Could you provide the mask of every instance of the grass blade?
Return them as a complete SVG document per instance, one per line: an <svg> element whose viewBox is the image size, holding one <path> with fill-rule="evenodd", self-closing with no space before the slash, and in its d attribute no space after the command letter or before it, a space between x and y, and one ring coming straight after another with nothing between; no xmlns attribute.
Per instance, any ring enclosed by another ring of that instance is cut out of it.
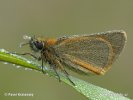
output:
<svg viewBox="0 0 133 100"><path fill-rule="evenodd" d="M62 81L64 82L75 89L77 91L88 98L90 100L131 100L128 98L123 96L123 95L116 93L113 92L95 85L91 84L77 78L70 76L71 80L75 83L76 86L73 86L70 82L64 75L63 73L59 73L61 80ZM2 61L12 63L18 65L20 65L24 67L29 68L36 70L41 71L41 65L35 62L18 55L9 53L9 52L3 49L0 49L0 61ZM47 74L56 78L57 78L57 77L53 70L49 69L49 68L44 66L44 70Z"/></svg>

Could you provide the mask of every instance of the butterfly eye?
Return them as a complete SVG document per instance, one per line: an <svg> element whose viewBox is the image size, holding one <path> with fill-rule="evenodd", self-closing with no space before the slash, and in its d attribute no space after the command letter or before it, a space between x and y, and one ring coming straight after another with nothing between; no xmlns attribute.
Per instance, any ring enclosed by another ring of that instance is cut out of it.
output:
<svg viewBox="0 0 133 100"><path fill-rule="evenodd" d="M32 50L36 52L37 52L43 49L44 45L42 41L37 41L36 39L32 38L31 39L29 42L29 44Z"/></svg>
<svg viewBox="0 0 133 100"><path fill-rule="evenodd" d="M34 43L35 47L39 50L42 50L43 48L43 43L38 41L35 41Z"/></svg>

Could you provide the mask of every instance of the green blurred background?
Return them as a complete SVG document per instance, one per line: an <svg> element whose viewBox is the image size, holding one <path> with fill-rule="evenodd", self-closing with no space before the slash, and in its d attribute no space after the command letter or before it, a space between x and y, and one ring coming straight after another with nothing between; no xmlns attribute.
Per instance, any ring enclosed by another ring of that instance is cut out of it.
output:
<svg viewBox="0 0 133 100"><path fill-rule="evenodd" d="M76 74L75 76L80 78L91 83L124 95L128 95L128 97L133 98L133 60L132 62L133 56L133 52L132 54L133 48L133 0L0 0L0 47L10 51L23 52L30 51L28 47L20 48L19 49L18 44L25 40L22 39L23 35L27 34L31 35L36 34L40 34L46 37L58 37L66 35L68 36L74 34L87 34L106 31L111 30L117 30L121 29L127 31L128 40L125 48L123 52L117 61L113 65L110 71L103 76L93 76L89 77L87 76L83 76ZM0 61L0 100L60 100L88 100L80 94L70 87L61 82L60 84L55 78L49 77L38 72L34 71L27 71L22 68L17 69L17 68L10 64L4 64ZM4 96L4 93L32 93L35 95L32 97L16 97Z"/></svg>

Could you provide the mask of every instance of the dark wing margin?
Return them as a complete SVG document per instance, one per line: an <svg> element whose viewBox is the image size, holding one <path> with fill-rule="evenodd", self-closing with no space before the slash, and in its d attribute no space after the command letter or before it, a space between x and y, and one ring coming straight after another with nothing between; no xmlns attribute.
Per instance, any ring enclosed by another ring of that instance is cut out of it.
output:
<svg viewBox="0 0 133 100"><path fill-rule="evenodd" d="M115 60L117 59L121 52L124 47L126 40L126 33L123 31L108 31L106 32L98 33L90 35L77 35L61 39L60 37L60 39L54 47L54 48L56 52L66 65L71 66L73 69L78 70L84 73L93 72L97 74L104 74L108 69L109 71L110 67Z"/></svg>

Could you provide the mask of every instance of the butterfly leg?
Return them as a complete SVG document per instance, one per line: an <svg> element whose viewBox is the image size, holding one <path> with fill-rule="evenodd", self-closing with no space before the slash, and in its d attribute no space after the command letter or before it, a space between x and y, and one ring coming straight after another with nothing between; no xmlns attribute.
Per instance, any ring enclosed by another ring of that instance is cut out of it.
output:
<svg viewBox="0 0 133 100"><path fill-rule="evenodd" d="M59 82L61 82L60 76L59 76L58 72L57 72L55 67L53 67L54 70L58 78Z"/></svg>
<svg viewBox="0 0 133 100"><path fill-rule="evenodd" d="M71 84L75 86L75 84L69 77L69 75L63 66L60 62L61 61L56 60L57 65L58 65L61 70L62 72L63 70L63 72L67 78L70 82L71 83L73 83Z"/></svg>
<svg viewBox="0 0 133 100"><path fill-rule="evenodd" d="M41 59L41 57L37 57L31 53L13 53L11 54L22 55L28 55L38 60L39 62Z"/></svg>

